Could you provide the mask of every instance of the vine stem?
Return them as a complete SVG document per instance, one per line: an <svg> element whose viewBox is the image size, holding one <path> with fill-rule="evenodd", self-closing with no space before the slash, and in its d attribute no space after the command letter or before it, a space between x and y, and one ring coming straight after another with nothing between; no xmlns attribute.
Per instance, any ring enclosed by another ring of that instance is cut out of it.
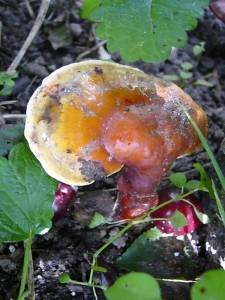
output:
<svg viewBox="0 0 225 300"><path fill-rule="evenodd" d="M96 261L96 260L98 256L99 256L102 251L103 251L117 239L121 236L128 230L133 226L133 222L131 222L128 224L122 229L113 237L105 244L95 252L93 256L93 261L95 265Z"/></svg>
<svg viewBox="0 0 225 300"><path fill-rule="evenodd" d="M21 281L19 293L17 300L23 300L24 298L25 287L26 285L28 273L29 265L30 265L31 253L32 240L32 236L31 236L26 240L24 242L24 256L23 267Z"/></svg>
<svg viewBox="0 0 225 300"><path fill-rule="evenodd" d="M97 259L100 254L117 239L120 237L134 225L146 221L142 219L144 219L150 214L159 209L175 201L180 200L182 201L183 199L181 198L184 198L197 191L199 190L197 189L193 190L182 195L179 195L174 199L169 200L159 205L155 208L153 208L149 211L139 217L138 217L129 223L122 229L113 237L106 243L93 254L93 258L92 265L89 278L88 285L93 287L93 291L95 292L94 290L94 286L92 285L94 272L94 267L97 263ZM156 219L148 219L148 222L151 221L157 220L158 218Z"/></svg>

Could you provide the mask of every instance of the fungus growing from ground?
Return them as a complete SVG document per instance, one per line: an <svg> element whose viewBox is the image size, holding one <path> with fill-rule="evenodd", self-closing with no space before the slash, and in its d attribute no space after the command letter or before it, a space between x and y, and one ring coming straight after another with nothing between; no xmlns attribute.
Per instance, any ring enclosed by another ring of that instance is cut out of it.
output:
<svg viewBox="0 0 225 300"><path fill-rule="evenodd" d="M92 60L73 64L60 68L44 79L42 84L35 92L28 103L25 135L34 154L39 160L47 173L61 182L74 186L87 185L119 171L117 179L118 189L118 205L116 211L116 217L129 219L137 217L158 204L157 188L160 182L165 175L176 158L191 153L201 145L198 137L184 114L177 104L178 99L198 125L206 137L208 128L206 115L200 107L185 93L176 85L148 75L138 69L109 62Z"/></svg>

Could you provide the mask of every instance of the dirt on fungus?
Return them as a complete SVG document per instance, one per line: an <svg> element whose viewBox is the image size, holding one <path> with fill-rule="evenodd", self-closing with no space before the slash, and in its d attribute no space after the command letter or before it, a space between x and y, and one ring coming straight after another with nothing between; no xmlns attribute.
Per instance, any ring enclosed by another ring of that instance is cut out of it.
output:
<svg viewBox="0 0 225 300"><path fill-rule="evenodd" d="M90 288L68 284L64 285L59 283L58 278L61 273L69 272L71 278L84 281L88 279L90 265L84 257L85 253L92 253L104 244L107 240L118 232L118 227L109 228L104 226L91 230L86 226L96 210L107 217L111 215L112 210L116 196L114 177L110 177L80 189L78 198L64 218L55 224L47 234L35 237L33 243L33 255L36 296L36 300L59 299L95 299ZM2 115L25 114L27 102L34 91L40 84L43 78L56 69L64 65L75 62L87 51L82 59L105 59L106 55L104 46L94 47L99 43L93 34L92 24L80 18L79 11L83 1L67 1L53 0L51 4L44 24L26 54L18 68L19 76L11 95L0 99L0 101L7 100L18 100L15 104L8 105L0 111L0 124L13 124L22 122L18 119L4 118ZM225 128L225 84L225 25L208 10L196 29L188 34L188 44L182 49L174 50L170 59L163 63L151 64L140 62L131 65L137 66L145 72L160 77L165 75L178 74L181 70L181 63L190 62L193 66L193 78L180 83L186 92L205 110L209 120L209 132L208 141L211 148L218 158L220 164L224 171L225 145L223 141ZM156 277L173 278L184 277L192 280L207 269L225 267L225 234L224 229L216 213L215 203L205 195L199 194L204 211L211 217L211 223L206 226L202 225L199 229L189 236L181 238L170 238L162 244L156 244L157 250L151 264L151 273ZM0 17L2 24L1 46L0 53L0 68L5 71L21 47L32 26L34 20L29 13L24 1L0 1ZM0 300L17 299L23 260L23 243L0 244ZM193 171L192 164L197 161L201 163L207 171L209 176L217 180L208 157L201 148L192 155L177 160L175 170L187 173L188 178L192 179L197 178L197 173ZM102 254L101 258L105 261L111 263L122 253L143 230L143 226L137 226L119 239ZM190 286L182 283L160 282L164 300L180 299L184 300L189 299ZM198 60L192 52L194 46L204 41L206 50ZM194 82L199 79L205 79L212 83L212 87L195 85ZM36 16L39 8L40 1L29 1ZM55 33L58 28L64 28L64 35L67 39L62 41ZM117 53L109 57L116 62L125 63ZM161 254L165 258L163 263L159 263ZM99 292L99 299L104 299L103 293ZM122 274L122 270L117 270L118 274ZM96 70L97 74L102 71Z"/></svg>

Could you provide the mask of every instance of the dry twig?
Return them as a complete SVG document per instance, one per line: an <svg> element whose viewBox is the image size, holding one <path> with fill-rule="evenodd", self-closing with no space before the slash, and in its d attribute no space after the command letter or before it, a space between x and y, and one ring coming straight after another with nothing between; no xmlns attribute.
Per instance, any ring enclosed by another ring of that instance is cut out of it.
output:
<svg viewBox="0 0 225 300"><path fill-rule="evenodd" d="M30 4L29 0L25 0L25 4L29 14L30 14L31 18L35 18L35 16L32 8Z"/></svg>
<svg viewBox="0 0 225 300"><path fill-rule="evenodd" d="M4 114L2 115L3 119L22 119L26 117L26 115L24 114Z"/></svg>
<svg viewBox="0 0 225 300"><path fill-rule="evenodd" d="M7 71L9 73L13 71L17 68L26 52L32 42L39 30L44 20L49 7L50 1L51 0L42 0L38 15L34 24L27 38L22 47L18 53L14 60L9 67Z"/></svg>
<svg viewBox="0 0 225 300"><path fill-rule="evenodd" d="M76 60L77 61L79 61L94 51L98 49L107 43L105 42L107 41L102 41L100 42L93 47L89 49L86 51L85 51L79 55L78 56Z"/></svg>

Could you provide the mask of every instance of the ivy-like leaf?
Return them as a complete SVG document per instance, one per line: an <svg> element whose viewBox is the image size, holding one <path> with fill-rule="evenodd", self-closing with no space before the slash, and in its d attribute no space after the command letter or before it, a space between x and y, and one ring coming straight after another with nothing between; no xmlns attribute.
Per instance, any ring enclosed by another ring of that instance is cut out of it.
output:
<svg viewBox="0 0 225 300"><path fill-rule="evenodd" d="M92 229L105 223L106 221L105 217L100 214L101 213L96 212L95 213L89 225L87 226L91 229Z"/></svg>
<svg viewBox="0 0 225 300"><path fill-rule="evenodd" d="M201 276L200 280L193 284L191 291L191 299L194 300L210 300L208 299L215 300L224 300L225 294L225 284L224 286L225 278L225 271L223 270L211 270L206 272Z"/></svg>
<svg viewBox="0 0 225 300"><path fill-rule="evenodd" d="M184 185L185 189L187 189L188 191L192 191L197 189L201 189L202 184L201 183L199 180L191 180L187 182L186 181L185 187Z"/></svg>
<svg viewBox="0 0 225 300"><path fill-rule="evenodd" d="M82 8L82 16L81 14L82 18L84 18L89 19L92 13L95 9L99 7L100 3L103 1L101 0L85 0Z"/></svg>
<svg viewBox="0 0 225 300"><path fill-rule="evenodd" d="M169 178L170 178L170 180L172 183L173 184L179 188L183 188L184 187L186 182L186 178L185 174L181 172L179 172L171 174Z"/></svg>
<svg viewBox="0 0 225 300"><path fill-rule="evenodd" d="M10 154L9 160L3 157L0 157L0 242L12 242L21 241L40 233L45 229L51 227L51 219L53 215L52 204L57 186L57 181L48 176L31 152L26 144L20 143L13 148Z"/></svg>
<svg viewBox="0 0 225 300"><path fill-rule="evenodd" d="M170 55L172 47L182 47L186 44L187 38L186 31L194 29L197 24L197 18L201 17L203 13L203 8L208 5L209 0L141 0L102 0L101 5L94 10L89 18L98 23L96 31L99 38L104 40L108 40L107 48L112 52L119 51L123 59L132 62L136 61L140 59L147 62L157 62L166 60ZM100 1L92 0L96 3Z"/></svg>
<svg viewBox="0 0 225 300"><path fill-rule="evenodd" d="M145 300L162 300L159 286L157 282L153 277L148 274L144 273L139 273L130 273L126 275L120 277L111 287L107 289L104 293L107 299L108 300L122 300L126 299Z"/></svg>
<svg viewBox="0 0 225 300"><path fill-rule="evenodd" d="M13 146L23 139L24 133L24 125L20 124L22 125L8 125L0 127L0 156L6 155Z"/></svg>
<svg viewBox="0 0 225 300"><path fill-rule="evenodd" d="M177 231L178 231L179 227L183 227L187 225L188 225L187 219L186 218L180 211L176 210L172 217L168 220L172 223L174 229Z"/></svg>
<svg viewBox="0 0 225 300"><path fill-rule="evenodd" d="M18 77L18 73L15 71L14 71L10 73L6 73L8 72L1 71L0 74L0 95L3 96L9 95L12 91L12 87L16 84L15 83L13 79L14 79Z"/></svg>
<svg viewBox="0 0 225 300"><path fill-rule="evenodd" d="M148 273L157 278L190 278L196 271L196 260L192 260L195 255L193 251L193 245L189 242L187 237L184 236L184 241L178 240L176 237L161 233L160 231L154 228L144 233L136 239L130 247L115 262L117 266L131 271ZM177 255L180 258L176 259ZM187 257L187 250L189 254Z"/></svg>

